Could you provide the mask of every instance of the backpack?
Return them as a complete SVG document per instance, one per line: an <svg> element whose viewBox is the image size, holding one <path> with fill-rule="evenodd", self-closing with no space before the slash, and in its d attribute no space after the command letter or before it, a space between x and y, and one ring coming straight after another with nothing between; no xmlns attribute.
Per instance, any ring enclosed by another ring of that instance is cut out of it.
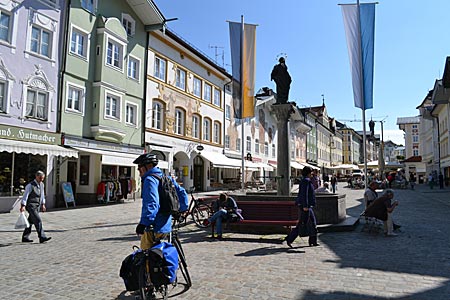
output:
<svg viewBox="0 0 450 300"><path fill-rule="evenodd" d="M168 176L163 175L162 177L155 174L150 174L159 180L159 184L158 188L160 205L160 211L164 214L171 214L174 218L178 219L180 214L179 215L180 206L177 191L173 182Z"/></svg>
<svg viewBox="0 0 450 300"><path fill-rule="evenodd" d="M178 259L178 254L176 248L171 244L167 242L162 242L149 249L148 258L149 258L150 274L151 281L155 286L159 286L166 285L172 283L176 280L176 274L178 267L179 262Z"/></svg>
<svg viewBox="0 0 450 300"><path fill-rule="evenodd" d="M124 281L125 286L127 291L135 291L139 289L139 271L140 267L145 261L145 255L141 249L138 249L131 254L126 257L123 261L120 270L119 275Z"/></svg>

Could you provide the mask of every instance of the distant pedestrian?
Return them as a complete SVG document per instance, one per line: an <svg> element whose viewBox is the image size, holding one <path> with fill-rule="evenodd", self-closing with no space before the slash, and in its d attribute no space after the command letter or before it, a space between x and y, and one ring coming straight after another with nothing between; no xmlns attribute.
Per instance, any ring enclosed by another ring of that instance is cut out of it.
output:
<svg viewBox="0 0 450 300"><path fill-rule="evenodd" d="M440 172L438 177L440 189L443 189L444 187L444 178L442 173Z"/></svg>
<svg viewBox="0 0 450 300"><path fill-rule="evenodd" d="M428 176L428 182L430 189L433 189L434 183L434 178L432 174L430 173Z"/></svg>
<svg viewBox="0 0 450 300"><path fill-rule="evenodd" d="M320 187L321 185L321 181L317 171L315 170L313 170L311 174L312 174L311 181L311 182L313 186L314 190ZM312 169L310 168L309 168L310 170ZM302 173L303 175L303 172Z"/></svg>
<svg viewBox="0 0 450 300"><path fill-rule="evenodd" d="M41 218L39 212L42 208L42 212L46 212L45 199L44 182L45 177L45 173L42 171L37 171L35 175L35 179L33 181L26 185L24 194L21 203L20 212L22 212L26 209L29 214L28 220L30 224L30 227L24 229L22 236L22 242L27 243L34 242L29 237L31 233L31 225L34 225L37 232L39 238L39 242L42 243L49 241L52 237L47 237L44 231Z"/></svg>
<svg viewBox="0 0 450 300"><path fill-rule="evenodd" d="M411 172L410 175L409 179L410 185L412 190L414 190L416 179L414 173Z"/></svg>
<svg viewBox="0 0 450 300"><path fill-rule="evenodd" d="M331 179L331 185L333 194L334 193L336 193L337 189L337 179L336 175L333 175Z"/></svg>

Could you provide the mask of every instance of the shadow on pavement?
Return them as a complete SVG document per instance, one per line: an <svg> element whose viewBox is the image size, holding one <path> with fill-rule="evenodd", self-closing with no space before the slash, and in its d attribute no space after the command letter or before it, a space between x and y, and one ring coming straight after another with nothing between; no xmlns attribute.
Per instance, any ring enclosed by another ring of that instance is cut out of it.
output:
<svg viewBox="0 0 450 300"><path fill-rule="evenodd" d="M117 237L110 237L106 238L96 240L98 241L115 241L119 242L128 241L136 241L138 244L140 240L139 239L135 234L131 234L129 235Z"/></svg>
<svg viewBox="0 0 450 300"><path fill-rule="evenodd" d="M350 235L345 233L325 233L320 235L320 243L328 246L336 255L338 259L324 261L324 263L335 264L337 268L352 270L359 269L378 273L377 276L385 276L393 279L392 286L386 286L387 291L391 288L399 294L408 294L408 296L398 296L394 294L387 298L371 295L371 291L364 295L335 291L325 294L315 294L312 290L299 299L441 299L449 299L450 291L450 255L447 248L450 243L450 223L442 220L447 220L450 213L450 205L442 203L441 199L431 197L409 190L395 190L394 200L399 200L400 204L393 216L395 220L403 225L401 230L396 237L385 237L382 233L374 235L363 232L357 229ZM419 280L413 286L405 285L402 292L396 290L398 283L400 291L403 281L402 276L418 275ZM367 281L372 275L362 275L368 277L361 277L362 282ZM353 213L363 204L352 208Z"/></svg>
<svg viewBox="0 0 450 300"><path fill-rule="evenodd" d="M259 256L272 255L282 253L290 253L294 254L305 253L304 251L298 251L294 249L288 248L281 248L267 247L263 247L261 248L254 249L241 253L235 254L235 256L249 257L252 256ZM299 247L297 248L301 248L303 247Z"/></svg>

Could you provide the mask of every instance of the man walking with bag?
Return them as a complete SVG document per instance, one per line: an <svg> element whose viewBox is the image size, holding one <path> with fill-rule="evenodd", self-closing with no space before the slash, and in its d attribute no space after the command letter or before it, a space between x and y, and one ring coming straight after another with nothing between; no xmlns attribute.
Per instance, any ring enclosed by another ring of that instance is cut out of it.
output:
<svg viewBox="0 0 450 300"><path fill-rule="evenodd" d="M30 227L25 228L22 237L22 242L28 243L34 241L29 238L31 231L31 225L35 226L39 238L40 244L48 241L52 238L46 236L42 225L42 220L39 213L41 207L43 212L47 211L46 210L45 201L45 196L44 185L43 181L45 178L45 173L41 171L37 171L35 175L35 180L26 185L24 194L21 203L20 212L22 213L26 209L29 214L28 220L30 224Z"/></svg>
<svg viewBox="0 0 450 300"><path fill-rule="evenodd" d="M295 239L299 236L309 236L309 241L308 239L309 246L320 246L317 242L317 230L316 219L312 208L315 206L316 202L315 195L315 191L313 185L311 181L312 173L312 169L308 167L304 167L302 170L302 174L303 178L299 186L299 192L296 200L299 210L299 219L296 227L284 238L288 246L292 248L292 244Z"/></svg>

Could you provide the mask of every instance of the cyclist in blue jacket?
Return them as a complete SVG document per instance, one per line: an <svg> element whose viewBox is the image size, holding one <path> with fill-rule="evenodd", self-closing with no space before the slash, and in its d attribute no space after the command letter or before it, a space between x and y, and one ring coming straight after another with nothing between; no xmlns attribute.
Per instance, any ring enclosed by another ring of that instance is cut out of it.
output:
<svg viewBox="0 0 450 300"><path fill-rule="evenodd" d="M136 233L141 236L141 249L147 249L152 247L155 242L154 239L162 239L170 233L172 229L172 216L169 214L164 214L159 211L160 205L158 188L159 184L159 179L151 175L153 174L160 177L165 176L161 170L157 167L158 159L155 154L146 153L139 156L133 163L138 165L138 169L142 180L142 208L140 221L136 228ZM180 211L187 210L188 204L187 205L188 197L186 191L173 180L176 189L180 203Z"/></svg>

